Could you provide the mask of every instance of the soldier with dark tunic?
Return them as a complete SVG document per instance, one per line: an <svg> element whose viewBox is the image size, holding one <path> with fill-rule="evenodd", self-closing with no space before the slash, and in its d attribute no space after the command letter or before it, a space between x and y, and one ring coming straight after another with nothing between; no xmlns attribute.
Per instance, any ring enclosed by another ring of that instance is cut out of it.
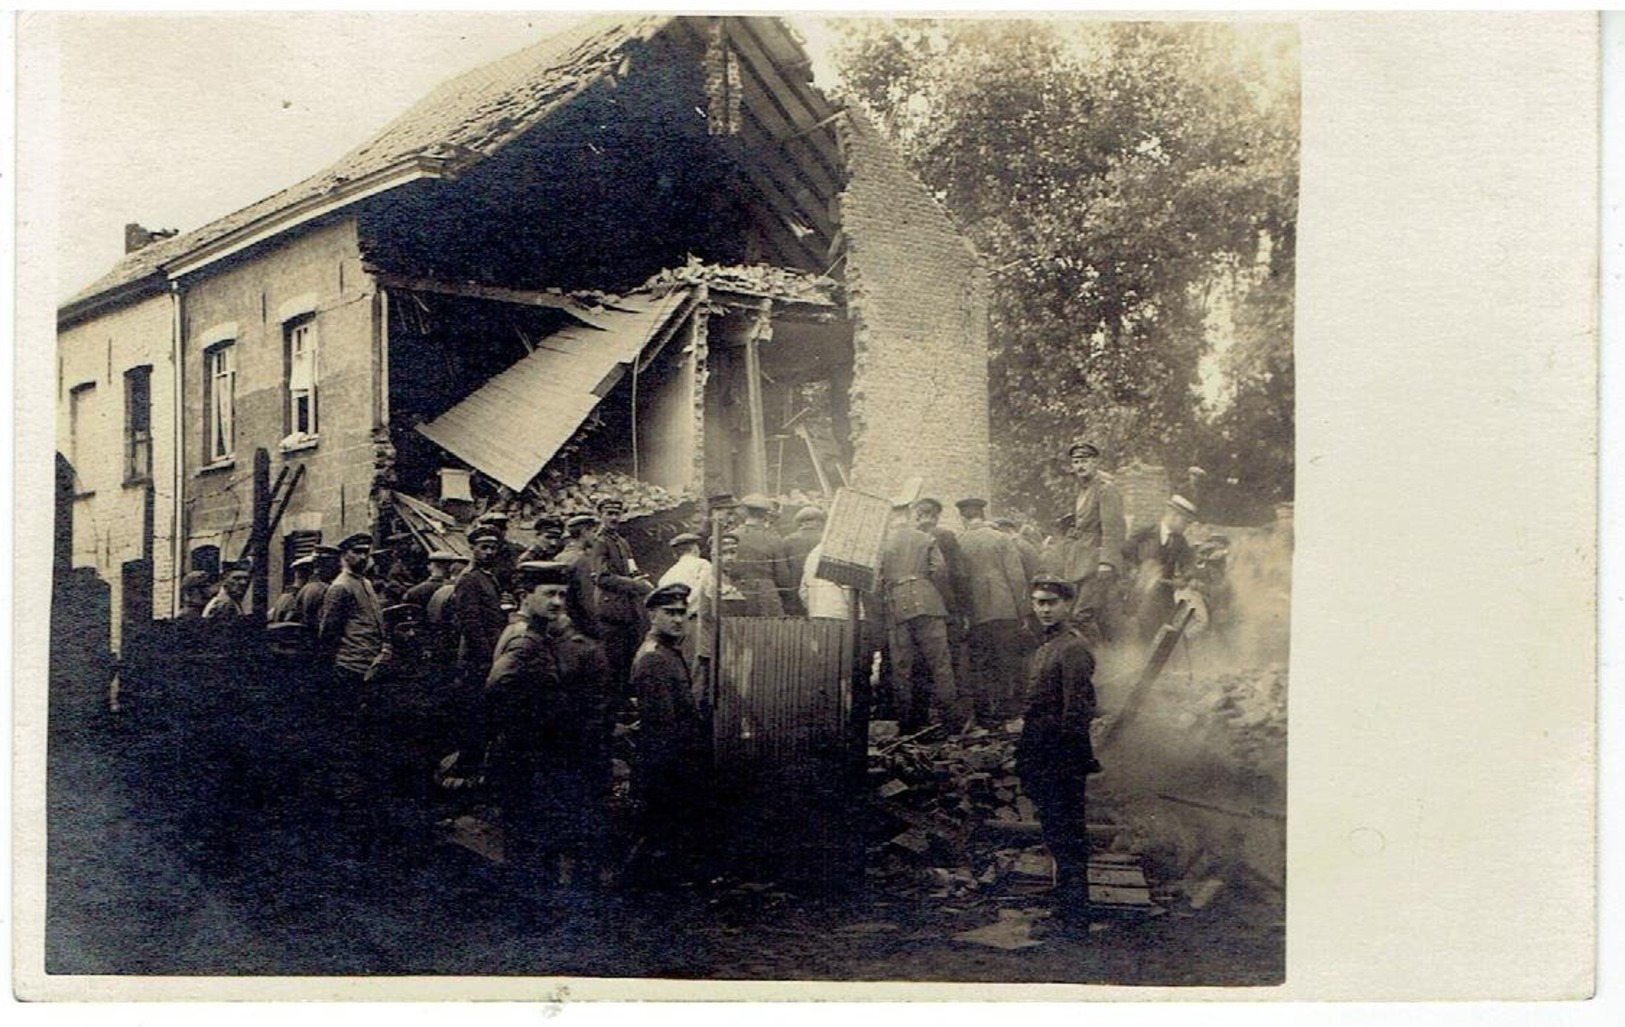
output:
<svg viewBox="0 0 1625 1027"><path fill-rule="evenodd" d="M699 851L706 827L699 812L708 790L705 771L710 761L709 730L683 648L689 625L691 591L687 585L676 583L656 589L645 600L652 625L634 660L631 681L640 716L632 781L633 797L640 810L641 845L635 877L643 884L679 880Z"/></svg>
<svg viewBox="0 0 1625 1027"><path fill-rule="evenodd" d="M501 557L502 541L497 529L481 524L467 535L473 552L473 563L457 580L453 587L451 602L452 622L457 633L459 670L466 682L475 687L485 680L493 660L498 637L508 622L508 616L502 605L502 590L497 577L497 564Z"/></svg>
<svg viewBox="0 0 1625 1027"><path fill-rule="evenodd" d="M425 612L429 601L442 586L452 582L451 568L462 560L457 554L448 550L435 550L427 557L428 577L408 588L402 598L402 603L414 605Z"/></svg>
<svg viewBox="0 0 1625 1027"><path fill-rule="evenodd" d="M602 646L574 628L565 611L572 569L562 562L525 562L516 567L516 583L522 595L523 628L508 636L486 680L484 698L488 760L487 773L499 811L507 860L521 887L532 894L562 884L567 876L578 885L594 884L601 864L607 817L613 700Z"/></svg>
<svg viewBox="0 0 1625 1027"><path fill-rule="evenodd" d="M566 564L571 570L566 602L566 613L577 629L592 638L599 638L602 630L598 617L599 594L596 582L597 556L596 530L598 519L596 514L580 511L567 515L564 520L567 539L554 560Z"/></svg>
<svg viewBox="0 0 1625 1027"><path fill-rule="evenodd" d="M1070 582L1043 574L1032 581L1028 597L1040 629L1040 644L1027 663L1028 705L1016 751L1016 769L1024 792L1034 802L1044 841L1056 864L1055 915L1062 920L1087 925L1089 907L1087 871L1090 850L1086 828L1086 779L1099 770L1090 741L1090 726L1097 710L1093 678L1095 662L1083 632L1068 620L1076 592Z"/></svg>
<svg viewBox="0 0 1625 1027"><path fill-rule="evenodd" d="M505 511L497 509L485 512L476 519L476 530L481 527L488 527L496 531L498 541L497 550L489 565L491 573L498 586L500 593L505 595L514 591L513 573L524 547L507 538L510 517Z"/></svg>
<svg viewBox="0 0 1625 1027"><path fill-rule="evenodd" d="M536 536L535 542L521 553L518 562L531 562L550 561L555 559L564 546L565 527L562 519L549 513L536 517L532 525L532 529Z"/></svg>
<svg viewBox="0 0 1625 1027"><path fill-rule="evenodd" d="M267 614L267 624L298 623L298 608L297 601L300 590L309 582L315 559L314 554L308 554L293 561L288 565L289 579L281 592L273 602Z"/></svg>
<svg viewBox="0 0 1625 1027"><path fill-rule="evenodd" d="M794 516L795 531L784 539L791 570L791 588L783 598L786 611L792 615L805 616L809 613L801 597L804 570L808 555L822 540L826 519L826 513L816 506L809 505L798 510Z"/></svg>
<svg viewBox="0 0 1625 1027"><path fill-rule="evenodd" d="M599 527L597 533L595 580L598 592L598 617L601 629L600 639L604 645L612 676L619 687L625 688L629 680L632 662L647 628L642 599L653 591L654 585L639 569L628 543L617 530L626 505L617 497L603 497L598 502Z"/></svg>
<svg viewBox="0 0 1625 1027"><path fill-rule="evenodd" d="M737 550L730 569L730 575L734 583L745 595L752 611L751 616L784 616L782 596L792 581L788 551L784 538L771 528L767 520L773 507L771 501L759 494L750 494L739 501L745 520L732 532L737 538Z"/></svg>

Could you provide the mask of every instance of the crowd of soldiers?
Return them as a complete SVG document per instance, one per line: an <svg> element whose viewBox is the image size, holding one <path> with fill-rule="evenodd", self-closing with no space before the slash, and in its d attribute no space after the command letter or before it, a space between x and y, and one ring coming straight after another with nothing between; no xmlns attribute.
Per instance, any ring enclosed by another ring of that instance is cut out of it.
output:
<svg viewBox="0 0 1625 1027"><path fill-rule="evenodd" d="M383 859L402 822L378 811L429 804L433 789L479 781L499 817L507 863L530 887L595 886L618 879L660 884L704 869L710 832L703 815L712 738L707 677L711 615L852 620L856 601L862 644L880 673L875 714L911 734L936 723L955 733L1021 715L1019 770L1059 869L1059 903L1086 911L1085 778L1099 769L1090 744L1096 649L1167 621L1179 595L1202 589L1196 551L1183 536L1197 508L1176 494L1160 521L1127 538L1121 495L1099 468L1099 446L1079 441L1067 451L1078 485L1075 503L1048 539L1007 518L988 519L988 501L970 496L954 503L962 525L956 532L939 524L944 505L932 497L895 501L873 592L856 592L819 577L826 513L810 504L796 511L788 535L775 527L783 512L766 496L746 495L723 520L713 566L700 534L684 532L669 541L674 560L658 581L641 571L619 526L626 506L613 496L568 517L541 516L528 548L507 538L507 514L489 511L467 534L472 560L448 551L429 553L426 579L414 581L402 561L375 561L374 538L359 532L292 562L290 580L266 613L274 647L307 668L325 702L322 737L310 743L333 826L352 840L356 860ZM630 794L639 817L634 853L611 859L606 843L616 723L637 722ZM243 616L250 569L231 564L212 596L186 582L189 616Z"/></svg>

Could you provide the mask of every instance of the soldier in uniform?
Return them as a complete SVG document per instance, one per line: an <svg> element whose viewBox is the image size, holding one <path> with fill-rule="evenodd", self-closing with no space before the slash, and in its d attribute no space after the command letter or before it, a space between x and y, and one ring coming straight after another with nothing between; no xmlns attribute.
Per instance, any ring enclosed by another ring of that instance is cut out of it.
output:
<svg viewBox="0 0 1625 1027"><path fill-rule="evenodd" d="M452 580L451 568L462 561L459 556L448 550L435 550L427 557L428 577L408 588L401 599L402 603L417 606L421 612L426 610L429 601L438 590Z"/></svg>
<svg viewBox="0 0 1625 1027"><path fill-rule="evenodd" d="M240 617L246 614L244 604L250 584L250 564L246 561L236 561L223 566L224 574L220 588L203 609L202 615L204 619L223 617Z"/></svg>
<svg viewBox="0 0 1625 1027"><path fill-rule="evenodd" d="M314 643L319 625L322 606L328 587L338 574L341 560L340 550L335 546L318 544L312 553L313 561L309 580L299 591L296 601L298 621L306 626Z"/></svg>
<svg viewBox="0 0 1625 1027"><path fill-rule="evenodd" d="M599 595L598 616L602 631L599 637L604 644L613 679L619 687L625 688L629 682L631 665L646 630L643 600L655 588L648 578L640 572L629 544L618 532L620 517L625 513L625 502L613 496L600 499L597 506L600 524L597 536L595 580Z"/></svg>
<svg viewBox="0 0 1625 1027"><path fill-rule="evenodd" d="M933 538L908 522L909 504L901 500L893 505L893 518L882 545L879 581L900 728L906 733L925 727L931 706L957 729L962 723L946 629L947 612L940 593L946 582L946 565ZM913 671L916 661L925 664L928 691L922 695L914 687Z"/></svg>
<svg viewBox="0 0 1625 1027"><path fill-rule="evenodd" d="M273 602L266 618L269 624L288 623L297 623L298 615L297 594L309 582L315 559L314 554L308 554L293 561L288 565L289 579L282 591Z"/></svg>
<svg viewBox="0 0 1625 1027"><path fill-rule="evenodd" d="M1065 577L1077 592L1074 615L1087 632L1101 641L1111 640L1117 630L1117 593L1126 529L1123 502L1118 489L1100 469L1101 452L1098 445L1090 441L1077 441L1068 448L1068 455L1072 471L1079 484L1073 511L1078 544L1073 549Z"/></svg>
<svg viewBox="0 0 1625 1027"><path fill-rule="evenodd" d="M787 547L784 538L771 528L767 521L772 509L772 502L760 494L751 494L743 498L740 503L745 521L732 532L737 538L737 551L730 570L732 581L745 595L749 601L752 616L784 616L782 596L792 581Z"/></svg>
<svg viewBox="0 0 1625 1027"><path fill-rule="evenodd" d="M821 543L826 519L824 511L817 507L809 505L801 508L794 516L795 530L785 541L791 572L791 588L784 597L786 610L793 615L805 616L808 612L805 602L801 598L804 570L809 552Z"/></svg>
<svg viewBox="0 0 1625 1027"><path fill-rule="evenodd" d="M487 772L499 807L508 861L520 877L521 886L532 891L553 887L566 881L591 886L601 868L607 820L614 699L602 646L572 626L565 609L572 569L562 562L525 562L516 567L516 582L522 594L523 628L507 637L486 681L485 699L489 760Z"/></svg>
<svg viewBox="0 0 1625 1027"><path fill-rule="evenodd" d="M1017 771L1024 792L1034 801L1045 844L1056 863L1055 915L1062 920L1086 925L1088 918L1087 868L1090 851L1086 827L1086 776L1099 771L1088 732L1096 711L1096 696L1092 676L1096 665L1082 630L1067 621L1075 593L1070 581L1042 575L1032 581L1029 594L1033 611L1040 628L1040 644L1028 662L1028 706L1016 751Z"/></svg>
<svg viewBox="0 0 1625 1027"><path fill-rule="evenodd" d="M657 590L680 583L689 589L688 607L688 624L684 634L683 653L692 666L698 666L698 657L703 653L708 654L709 638L701 639L701 617L709 617L710 596L715 582L715 574L712 564L700 555L702 538L696 533L684 532L672 538L669 545L677 555L676 562L660 577Z"/></svg>
<svg viewBox="0 0 1625 1027"><path fill-rule="evenodd" d="M595 535L598 519L594 513L578 512L565 517L566 542L555 559L571 568L566 604L566 614L579 631L593 638L600 638L602 630L598 616L599 596L596 578L598 561L596 553L597 545Z"/></svg>
<svg viewBox="0 0 1625 1027"><path fill-rule="evenodd" d="M513 573L524 547L508 539L507 535L510 518L506 512L499 509L485 512L476 519L476 530L481 527L489 527L497 533L497 549L489 564L489 568L501 594L508 594L514 590Z"/></svg>
<svg viewBox="0 0 1625 1027"><path fill-rule="evenodd" d="M564 546L564 524L561 518L550 514L540 515L533 523L532 528L537 537L535 542L521 553L518 562L531 562L550 561L555 559Z"/></svg>
<svg viewBox="0 0 1625 1027"><path fill-rule="evenodd" d="M1010 538L1017 548L1024 572L1023 580L1027 581L1040 572L1041 553L1037 545L1023 535L1017 522L1013 518L1001 517L993 521L996 529Z"/></svg>
<svg viewBox="0 0 1625 1027"><path fill-rule="evenodd" d="M682 646L689 628L690 588L678 582L657 589L644 600L651 618L651 628L637 654L632 668L632 684L640 715L632 782L634 798L639 807L642 844L636 876L644 883L659 883L653 878L680 879L683 863L696 857L706 830L698 806L709 792L705 771L710 761L709 729Z"/></svg>
<svg viewBox="0 0 1625 1027"><path fill-rule="evenodd" d="M1019 554L1012 540L985 521L986 499L966 498L955 504L965 525L959 539L966 572L968 608L967 669L977 718L985 723L1014 713L1020 684L1021 625L1025 615L1026 584Z"/></svg>
<svg viewBox="0 0 1625 1027"><path fill-rule="evenodd" d="M467 535L473 552L473 565L459 576L453 587L451 602L451 619L457 633L459 671L471 687L477 687L484 682L494 658L497 640L509 620L502 603L502 588L496 576L503 544L500 534L494 527L480 524Z"/></svg>
<svg viewBox="0 0 1625 1027"><path fill-rule="evenodd" d="M328 669L329 686L318 693L314 726L316 758L324 776L320 787L326 815L331 818L327 831L340 847L339 855L352 861L364 856L373 842L369 811L375 798L368 790L373 779L365 772L364 678L384 647L382 605L366 574L371 552L372 536L365 532L352 534L339 543L341 566L338 575L325 591L317 627L317 651L320 664Z"/></svg>

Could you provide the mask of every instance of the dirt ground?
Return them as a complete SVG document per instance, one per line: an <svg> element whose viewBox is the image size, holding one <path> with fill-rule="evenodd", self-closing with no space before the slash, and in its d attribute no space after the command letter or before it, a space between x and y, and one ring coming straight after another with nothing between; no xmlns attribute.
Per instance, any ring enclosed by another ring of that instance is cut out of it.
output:
<svg viewBox="0 0 1625 1027"><path fill-rule="evenodd" d="M56 753L50 789L46 969L51 974L178 975L530 975L705 980L934 981L1266 986L1283 980L1284 934L1278 900L1238 879L1202 909L1172 908L1158 916L1102 917L1085 933L1045 918L1044 895L1006 896L956 904L872 880L841 895L808 895L768 882L725 880L664 892L557 893L520 901L494 867L459 847L442 845L426 863L349 876L326 869L266 864L246 838L234 859L221 860L161 827L162 796L129 796L119 782L109 744L83 745ZM1030 946L1007 950L955 939L954 935L998 921L1000 906L1030 924Z"/></svg>

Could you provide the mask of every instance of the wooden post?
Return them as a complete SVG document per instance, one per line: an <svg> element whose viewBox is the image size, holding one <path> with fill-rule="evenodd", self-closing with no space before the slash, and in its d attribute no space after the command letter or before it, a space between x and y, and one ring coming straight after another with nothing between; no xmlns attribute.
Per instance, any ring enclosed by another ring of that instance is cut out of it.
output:
<svg viewBox="0 0 1625 1027"><path fill-rule="evenodd" d="M723 532L722 521L724 510L712 507L709 514L710 518L711 556L713 582L709 599L712 607L711 626L711 655L709 663L707 687L713 716L718 708L720 689L722 646L722 604L721 600L722 574L720 547Z"/></svg>
<svg viewBox="0 0 1625 1027"><path fill-rule="evenodd" d="M253 486L251 544L251 608L254 613L263 617L268 607L268 577L271 491L270 478L270 457L267 450L262 447L255 450L252 482Z"/></svg>
<svg viewBox="0 0 1625 1027"><path fill-rule="evenodd" d="M768 477L764 406L761 383L761 366L758 346L760 341L771 339L771 302L764 300L755 326L745 339L746 372L750 422L749 491L767 491Z"/></svg>
<svg viewBox="0 0 1625 1027"><path fill-rule="evenodd" d="M869 655L863 645L863 627L859 589L848 586L843 588L849 600L848 622L851 639L851 741L853 787L861 789L866 780L868 763L869 716L872 700L869 677L870 667Z"/></svg>

